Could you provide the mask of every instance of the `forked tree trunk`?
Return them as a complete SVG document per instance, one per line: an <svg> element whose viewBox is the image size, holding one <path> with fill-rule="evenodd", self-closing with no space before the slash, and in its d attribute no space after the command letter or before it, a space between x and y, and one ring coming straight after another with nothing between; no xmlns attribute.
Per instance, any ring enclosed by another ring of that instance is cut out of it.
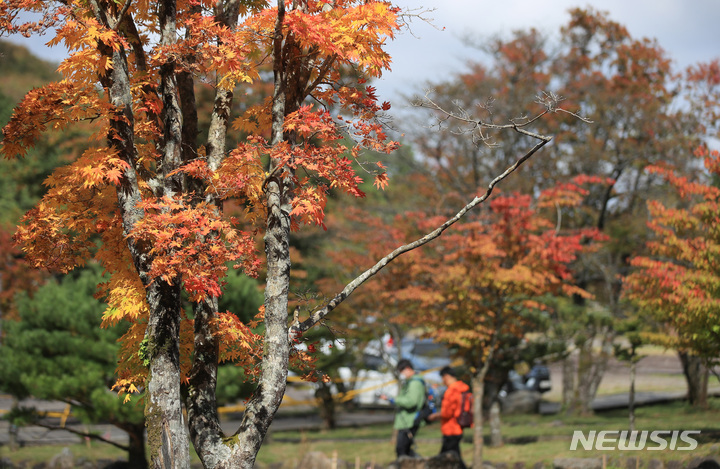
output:
<svg viewBox="0 0 720 469"><path fill-rule="evenodd" d="M151 453L152 468L187 468L190 463L187 424L184 419L180 386L182 379L180 367L179 339L182 303L179 278L173 284L154 278L152 282L146 282L146 294L150 312L146 334L149 369L145 414L148 427L148 437ZM183 191L180 174L171 174L182 165L182 114L180 106L174 59L160 65L161 97L163 104L161 115L163 131L160 143L162 167L161 196L172 197ZM163 0L158 3L157 12L160 29L160 45L169 46L177 42L176 20L177 8L175 0Z"/></svg>
<svg viewBox="0 0 720 469"><path fill-rule="evenodd" d="M179 382L180 378L178 337L181 306L179 288L160 280L152 282L148 275L152 259L143 248L130 238L126 238L130 254L142 282L147 285L146 296L150 312L144 344L143 358L149 363L149 372L147 381L146 416L152 468L188 468L190 464L188 436L183 418ZM112 59L113 66L109 73L99 78L116 110L116 118L111 119L107 144L128 164L117 190L118 206L122 215L123 233L128 236L144 213L137 207L142 199L135 170L136 160L134 141L134 124L129 73L125 49L113 50L105 46L100 46L102 53ZM173 135L167 134L165 143L168 150L173 153L178 149L172 147L180 140ZM168 107L164 117L179 123L172 115L172 103L166 103ZM168 178L164 183L175 186L173 178ZM163 14L171 13L174 9L170 8L170 13L166 8ZM165 171L172 171L169 163Z"/></svg>
<svg viewBox="0 0 720 469"><path fill-rule="evenodd" d="M607 367L609 360L612 355L612 335L608 329L602 333L601 351L595 351L593 337L587 339L580 347L573 379L574 390L571 400L566 406L566 414L571 415L592 415L592 404ZM564 377L562 382L569 384L569 380Z"/></svg>

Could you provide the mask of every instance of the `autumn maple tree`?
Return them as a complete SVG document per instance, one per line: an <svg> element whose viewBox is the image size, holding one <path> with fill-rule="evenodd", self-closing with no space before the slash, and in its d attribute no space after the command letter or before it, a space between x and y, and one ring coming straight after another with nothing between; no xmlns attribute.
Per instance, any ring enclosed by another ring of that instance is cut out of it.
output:
<svg viewBox="0 0 720 469"><path fill-rule="evenodd" d="M656 190L659 176L644 171L645 166L661 161L672 162L679 169L690 168L686 148L693 148L708 132L701 127L717 132L718 64L699 64L683 77L661 45L651 38L637 37L606 13L592 8L571 8L561 29L551 36L535 29L520 30L471 44L478 52L468 58L463 71L423 86L433 90L433 100L445 109L458 105L472 114L500 120L531 114L536 91L555 89L564 97L563 107L576 111L594 123L590 126L564 113L555 114L534 127L540 133L554 136L554 142L513 187L527 194L535 194L552 183L563 182L582 174L601 176L604 182L593 186L583 206L563 215L564 226L599 228L611 239L600 249L574 265L576 285L593 293L596 300L589 302L577 296L563 311L563 320L551 323L549 332L553 339L568 345L563 357L564 381L563 403L568 412L591 413L591 404L611 356L618 333L613 324L624 315L620 301L621 279L628 271L628 259L642 248L647 233L645 200ZM474 141L458 131L456 123L444 123L442 132L427 132L422 125L403 127L429 171L444 200L452 201L481 184L506 164L523 144L520 134L491 135L492 150L478 144L484 137L476 135Z"/></svg>
<svg viewBox="0 0 720 469"><path fill-rule="evenodd" d="M678 202L652 200L647 204L652 219L647 223L654 236L647 242L648 255L634 257L631 262L634 270L625 280L625 294L639 309L642 316L660 325L660 333L647 334L649 339L664 346L674 348L687 355L702 357L706 366L720 355L720 318L718 314L720 303L718 288L720 277L720 234L717 227L720 222L720 189L717 184L720 173L720 153L699 147L694 154L702 160L709 180L684 176L667 166L650 166L649 171L663 176L674 190ZM694 404L703 404L707 396L688 380L690 401Z"/></svg>
<svg viewBox="0 0 720 469"><path fill-rule="evenodd" d="M46 128L62 129L84 119L98 122L97 143L73 163L56 171L48 180L49 192L26 217L16 236L30 260L64 272L95 258L112 276L103 287L109 304L104 320L109 325L125 318L134 324L124 337L119 386L130 392L145 387L148 434L153 466L189 466L188 434L183 424L180 383L187 383L190 436L206 467L250 466L283 395L289 351L287 316L288 238L291 225L301 222L322 223L325 194L330 186L361 196L351 162L362 146L389 152L394 148L373 118L383 107L361 79L347 85L339 83L341 67L356 67L362 76L377 76L390 62L381 45L397 30L396 10L384 2L303 2L269 8L264 2L101 2L4 2L0 8L5 31L27 34L57 28L51 44L65 43L71 54L59 67L65 79L29 92L4 130L3 152L6 157L22 156ZM264 318L267 338L258 389L245 414L246 422L234 440L225 441L220 431L214 400L217 363L228 358L251 366L264 345L232 312L218 312L217 299L227 262L232 262L252 276L258 268L254 229L264 225L266 230L267 282ZM231 122L234 87L258 78L258 68L267 60L274 74L274 95ZM194 82L212 81L216 92L207 141L200 144ZM236 198L248 209L242 221L223 216L222 205L228 198ZM251 135L231 152L226 149L225 139L231 125ZM20 10L41 12L43 21L21 24L14 22ZM332 117L324 107L303 103L308 98L345 109ZM194 303L192 319L186 317L181 305L184 293ZM349 151L340 139L350 134L358 145ZM378 168L377 183L384 184L383 172Z"/></svg>
<svg viewBox="0 0 720 469"><path fill-rule="evenodd" d="M329 189L363 197L353 162L358 162L382 189L388 182L382 165L361 160L363 149L390 153L398 144L387 139L378 117L390 106L380 102L367 81L389 67L390 58L383 48L402 24L399 10L386 1L279 0L274 7L261 0L135 0L11 0L0 3L0 29L5 33L36 34L55 29L50 45L65 44L71 54L59 66L63 79L28 93L3 131L2 154L8 158L22 157L46 129L66 130L83 121L95 123L93 145L68 165L58 169L47 179L48 193L24 218L15 237L32 263L65 272L90 261L100 263L111 279L99 288L109 306L102 319L107 326L124 319L132 324L122 339L117 387L124 392L143 390L152 467L188 468L190 440L205 467L251 467L284 393L290 356L301 363L308 354L293 348L295 342L363 283L395 258L435 238L490 195L494 186L551 140L524 129L537 119L488 128L524 133L533 141L511 166L462 209L433 232L388 254L320 306L289 323L290 233L305 223L323 225L325 203ZM234 313L218 310L218 299L228 265L254 276L262 265L266 274L264 303L257 318L265 324L262 338ZM258 383L234 435L222 433L216 407L217 368L223 360L242 366ZM233 105L238 90L261 77L261 70L272 70L272 93L237 116ZM200 127L196 89L212 85L213 105L207 128ZM21 23L22 10L41 14L40 21ZM557 102L541 106L538 117L558 111ZM243 211L234 218L224 210L229 200ZM259 235L264 239L264 265L255 247ZM187 299L193 304L191 313L182 308ZM230 134L238 144L229 149Z"/></svg>
<svg viewBox="0 0 720 469"><path fill-rule="evenodd" d="M405 281L394 290L383 292L386 305L405 304L404 308L395 320L405 324L422 325L424 331L435 340L450 346L471 372L475 414L473 467L482 467L483 414L482 409L484 382L495 355L514 338L522 338L539 327L539 317L549 313L548 295L568 296L575 295L589 296L586 292L573 285L570 265L581 251L591 249L598 234L595 229L564 230L554 218L558 210L571 210L580 204L587 193L587 184L600 182L599 178L578 178L574 181L543 191L538 200L516 193L496 196L485 210L456 224L438 240L432 249L414 251L412 262L405 265ZM421 232L439 224L439 219L424 212L409 212L401 216L407 223L394 223L393 227L403 226Z"/></svg>

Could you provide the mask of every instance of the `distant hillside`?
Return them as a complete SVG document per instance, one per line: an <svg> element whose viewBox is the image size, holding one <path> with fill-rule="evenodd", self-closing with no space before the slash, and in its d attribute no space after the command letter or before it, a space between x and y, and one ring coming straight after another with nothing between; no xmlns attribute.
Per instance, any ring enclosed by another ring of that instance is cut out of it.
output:
<svg viewBox="0 0 720 469"><path fill-rule="evenodd" d="M4 41L0 41L0 94L8 98L13 104L19 102L28 90L41 86L51 81L59 79L60 75L56 71L58 65L35 57L27 48Z"/></svg>
<svg viewBox="0 0 720 469"><path fill-rule="evenodd" d="M14 160L0 160L0 230L8 224L15 224L21 215L35 204L47 189L41 184L55 167L72 159L87 145L87 132L74 129L58 132L47 132L37 143L35 148L30 150L25 158ZM56 71L57 65L37 58L25 47L6 42L0 40L0 127L4 127L11 117L13 110L29 90L61 78Z"/></svg>

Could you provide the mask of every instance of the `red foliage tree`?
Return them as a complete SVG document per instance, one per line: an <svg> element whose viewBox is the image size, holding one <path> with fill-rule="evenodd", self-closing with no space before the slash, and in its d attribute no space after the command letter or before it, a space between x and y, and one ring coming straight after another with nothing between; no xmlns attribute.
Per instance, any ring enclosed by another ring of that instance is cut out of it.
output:
<svg viewBox="0 0 720 469"><path fill-rule="evenodd" d="M696 156L703 159L705 169L712 179L704 182L682 176L667 166L651 166L648 171L662 175L670 184L679 200L676 206L656 200L648 202L651 220L647 225L655 236L646 244L650 255L633 257L631 263L635 270L626 277L624 294L638 307L642 315L661 325L661 333L648 335L656 343L677 349L688 362L688 356L702 357L706 366L720 355L720 233L720 190L716 183L720 174L720 154L716 151L709 152L701 147L695 152ZM706 377L699 382L691 376L691 370L686 366L690 402L700 406L706 402Z"/></svg>

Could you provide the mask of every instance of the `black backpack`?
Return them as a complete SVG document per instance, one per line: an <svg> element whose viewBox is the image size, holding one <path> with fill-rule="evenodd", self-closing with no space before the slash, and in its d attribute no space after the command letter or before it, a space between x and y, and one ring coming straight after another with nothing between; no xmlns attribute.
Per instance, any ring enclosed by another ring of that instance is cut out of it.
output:
<svg viewBox="0 0 720 469"><path fill-rule="evenodd" d="M414 435L416 433L420 426L424 420L427 424L432 423L428 419L429 416L436 411L434 396L433 392L428 392L428 388L423 379L418 377L419 378L413 378L422 382L425 389L425 398L422 407L417 411L413 425L411 431Z"/></svg>
<svg viewBox="0 0 720 469"><path fill-rule="evenodd" d="M473 413L472 409L473 405L473 397L471 391L467 391L462 393L461 397L460 412L457 417L457 421L461 428L470 428L473 424Z"/></svg>

